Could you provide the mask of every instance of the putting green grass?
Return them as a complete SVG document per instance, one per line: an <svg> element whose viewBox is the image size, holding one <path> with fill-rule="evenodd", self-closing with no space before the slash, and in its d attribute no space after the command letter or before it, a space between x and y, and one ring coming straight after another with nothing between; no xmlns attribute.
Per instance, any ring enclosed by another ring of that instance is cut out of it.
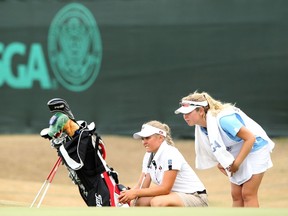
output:
<svg viewBox="0 0 288 216"><path fill-rule="evenodd" d="M145 216L149 215L162 216L200 216L245 216L243 215L251 216L249 215L258 216L288 216L288 208L208 208L175 208L171 207L159 208L151 208L147 207L141 208L113 208L109 207L97 208L58 208L51 208L47 207L39 208L8 207L0 208L0 215L3 216L69 216L131 216Z"/></svg>

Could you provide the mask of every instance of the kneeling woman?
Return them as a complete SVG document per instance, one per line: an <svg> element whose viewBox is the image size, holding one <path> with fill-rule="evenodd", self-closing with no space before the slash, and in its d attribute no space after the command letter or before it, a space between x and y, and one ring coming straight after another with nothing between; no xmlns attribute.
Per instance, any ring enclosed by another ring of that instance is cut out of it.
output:
<svg viewBox="0 0 288 216"><path fill-rule="evenodd" d="M137 185L130 190L122 191L119 197L119 202L124 203L128 203L134 200L134 205L139 206L172 206L195 207L204 207L208 206L207 194L204 186L189 164L186 161L183 156L174 145L170 132L169 126L157 121L151 121L142 125L141 131L134 134L133 137L136 139L142 139L142 143L146 150L143 161L142 168L142 173ZM150 186L152 181L156 185L151 187Z"/></svg>

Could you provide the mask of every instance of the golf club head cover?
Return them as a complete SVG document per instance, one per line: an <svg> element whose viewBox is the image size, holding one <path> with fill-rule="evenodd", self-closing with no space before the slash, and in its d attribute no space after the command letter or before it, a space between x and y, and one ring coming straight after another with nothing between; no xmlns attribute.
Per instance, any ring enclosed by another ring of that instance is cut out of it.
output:
<svg viewBox="0 0 288 216"><path fill-rule="evenodd" d="M47 104L49 108L50 112L54 113L57 112L61 112L67 115L71 120L75 121L74 115L73 114L68 104L64 99L60 98L53 98L47 102Z"/></svg>
<svg viewBox="0 0 288 216"><path fill-rule="evenodd" d="M42 129L40 133L41 137L43 137L43 138L51 140L53 138L48 135L49 128L45 128L43 129Z"/></svg>

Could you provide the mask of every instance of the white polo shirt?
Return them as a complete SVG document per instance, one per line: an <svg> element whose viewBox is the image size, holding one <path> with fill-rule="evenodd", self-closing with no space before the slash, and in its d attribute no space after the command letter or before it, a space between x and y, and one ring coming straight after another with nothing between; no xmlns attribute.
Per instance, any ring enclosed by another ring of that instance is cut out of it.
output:
<svg viewBox="0 0 288 216"><path fill-rule="evenodd" d="M147 169L149 159L151 153L146 152L144 156L142 167L142 172L149 173L151 177L152 182L159 186L162 182L163 177L165 171L172 170L178 170L178 171L172 190L173 192L192 193L199 191L204 191L205 187L189 164L186 161L183 156L176 147L170 145L169 146L165 140L160 146L153 159L151 164Z"/></svg>

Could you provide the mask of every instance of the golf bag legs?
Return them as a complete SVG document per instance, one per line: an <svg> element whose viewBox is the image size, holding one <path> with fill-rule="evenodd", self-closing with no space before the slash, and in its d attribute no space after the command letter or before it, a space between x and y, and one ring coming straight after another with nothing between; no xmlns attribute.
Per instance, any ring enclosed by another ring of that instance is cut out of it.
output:
<svg viewBox="0 0 288 216"><path fill-rule="evenodd" d="M30 208L32 208L36 202L41 193L42 193L42 195L37 205L37 208L39 208L47 192L50 185L51 184L54 177L57 171L57 170L61 163L62 160L59 156L58 158L52 169L44 182L41 187L33 201L31 205L30 204Z"/></svg>

